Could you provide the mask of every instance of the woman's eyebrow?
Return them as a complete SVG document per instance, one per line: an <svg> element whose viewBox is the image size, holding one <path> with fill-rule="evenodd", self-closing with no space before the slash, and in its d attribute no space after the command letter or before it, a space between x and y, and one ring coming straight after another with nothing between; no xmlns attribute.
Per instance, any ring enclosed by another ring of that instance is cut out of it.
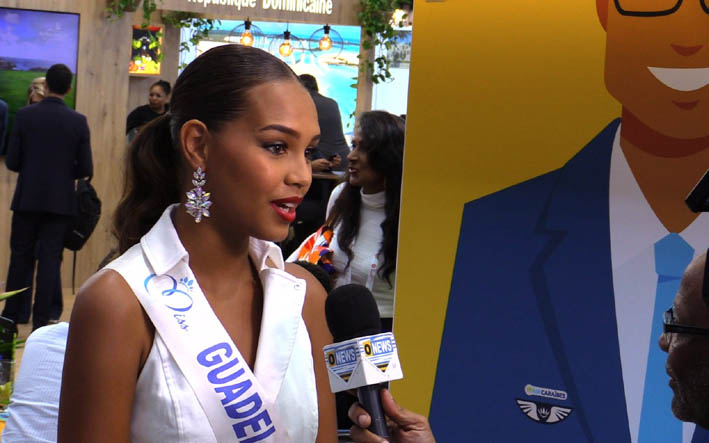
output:
<svg viewBox="0 0 709 443"><path fill-rule="evenodd" d="M292 128L283 125L277 124L273 124L265 126L259 129L258 132L263 132L269 130L276 130L285 133L294 137L299 137L300 133L296 130Z"/></svg>

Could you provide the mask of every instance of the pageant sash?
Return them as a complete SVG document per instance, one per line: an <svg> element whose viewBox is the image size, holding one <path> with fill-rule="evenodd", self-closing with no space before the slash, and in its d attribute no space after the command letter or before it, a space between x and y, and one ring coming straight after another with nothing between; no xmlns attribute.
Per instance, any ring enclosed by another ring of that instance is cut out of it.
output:
<svg viewBox="0 0 709 443"><path fill-rule="evenodd" d="M160 275L150 274L140 281L136 279L130 279L132 288L149 317L194 391L219 442L262 443L289 442L288 433L279 423L276 406L272 403L276 399L268 398L263 387L256 378L211 308L189 268L183 261L168 273Z"/></svg>

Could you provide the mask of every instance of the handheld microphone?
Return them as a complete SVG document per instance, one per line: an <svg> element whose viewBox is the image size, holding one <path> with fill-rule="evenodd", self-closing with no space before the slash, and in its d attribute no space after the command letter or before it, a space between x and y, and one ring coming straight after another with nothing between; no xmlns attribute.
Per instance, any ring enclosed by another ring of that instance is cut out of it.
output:
<svg viewBox="0 0 709 443"><path fill-rule="evenodd" d="M372 420L369 430L382 437L389 438L388 432L380 398L381 383L403 378L395 341L392 333L380 333L381 326L378 308L370 291L362 285L349 284L334 289L328 296L325 303L326 319L335 343L323 347L332 393L356 388L360 405L369 413Z"/></svg>

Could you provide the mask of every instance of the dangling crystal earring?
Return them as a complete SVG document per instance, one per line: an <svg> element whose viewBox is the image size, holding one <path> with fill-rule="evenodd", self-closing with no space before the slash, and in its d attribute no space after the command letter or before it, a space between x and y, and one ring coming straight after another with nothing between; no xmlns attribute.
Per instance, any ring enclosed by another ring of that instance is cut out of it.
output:
<svg viewBox="0 0 709 443"><path fill-rule="evenodd" d="M210 197L210 193L203 190L202 186L204 186L206 182L206 175L199 166L194 173L192 183L196 187L186 193L187 197L187 201L185 205L187 212L195 219L195 223L200 223L203 216L208 217L210 216L209 209L212 203L209 199Z"/></svg>

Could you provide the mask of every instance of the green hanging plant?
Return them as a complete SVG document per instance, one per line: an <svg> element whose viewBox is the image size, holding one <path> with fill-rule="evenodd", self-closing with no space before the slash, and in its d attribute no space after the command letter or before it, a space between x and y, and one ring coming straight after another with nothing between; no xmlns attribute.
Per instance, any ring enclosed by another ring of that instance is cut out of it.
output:
<svg viewBox="0 0 709 443"><path fill-rule="evenodd" d="M395 44L396 34L391 22L392 13L395 9L407 6L412 7L413 0L360 0L361 11L357 14L360 25L365 34L361 44L364 49L373 51L380 50L380 55L371 60L367 58L360 61L360 70L367 73L374 84L391 80L392 75L389 69L390 62L385 53Z"/></svg>
<svg viewBox="0 0 709 443"><path fill-rule="evenodd" d="M180 52L189 50L190 45L197 45L200 41L208 38L209 34L219 24L221 20L205 18L196 13L179 11L171 11L162 15L162 22L179 29L184 28L191 28L192 32L189 42L182 42L180 46ZM118 20L127 12L135 11L142 1L143 20L140 26L145 29L149 27L151 15L158 9L157 0L112 0L106 10L108 20ZM155 33L149 33L151 49L160 45L159 39L163 36ZM158 56L160 62L163 58L163 52L159 47Z"/></svg>
<svg viewBox="0 0 709 443"><path fill-rule="evenodd" d="M112 21L120 19L127 12L132 12L137 10L138 5L142 2L143 20L140 27L145 28L149 27L152 13L157 10L157 4L156 0L111 0L106 10L108 16L108 20Z"/></svg>
<svg viewBox="0 0 709 443"><path fill-rule="evenodd" d="M166 25L170 25L179 29L186 28L190 28L192 31L189 42L181 42L180 47L180 52L190 50L190 45L195 46L201 41L208 38L210 32L222 22L217 19L211 19L205 18L196 13L179 11L172 11L166 13L162 16L162 20ZM178 68L184 68L184 64Z"/></svg>
<svg viewBox="0 0 709 443"><path fill-rule="evenodd" d="M150 24L150 18L153 12L157 11L157 5L155 0L143 0L143 21L140 26L143 28L147 28Z"/></svg>
<svg viewBox="0 0 709 443"><path fill-rule="evenodd" d="M136 10L141 0L110 0L106 10L107 15L109 20L111 21L120 19L126 12L132 12Z"/></svg>

